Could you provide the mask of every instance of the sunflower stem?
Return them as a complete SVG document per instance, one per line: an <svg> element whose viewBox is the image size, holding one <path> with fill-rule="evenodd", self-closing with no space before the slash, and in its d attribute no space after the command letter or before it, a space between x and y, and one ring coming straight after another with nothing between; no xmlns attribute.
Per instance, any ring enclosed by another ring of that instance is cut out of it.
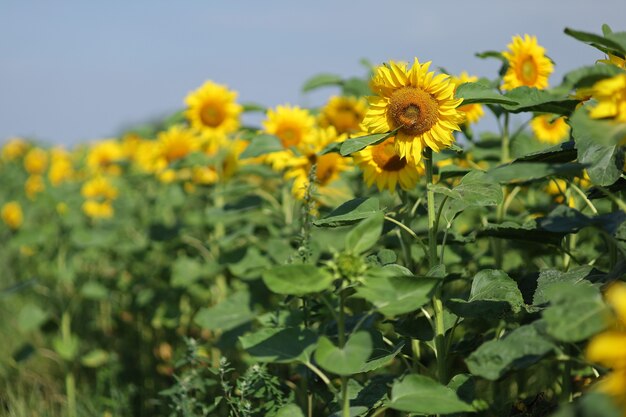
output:
<svg viewBox="0 0 626 417"><path fill-rule="evenodd" d="M432 149L425 147L424 154L424 159L427 183L427 200L428 222L428 250L429 267L432 271L439 263L437 252L437 230L438 224L436 224L437 214L435 210L434 192L432 188L433 182L433 162ZM439 381L444 384L447 384L447 365L446 350L445 329L443 317L442 286L440 285L437 289L432 300L434 313L435 331L435 347L437 363L437 372Z"/></svg>
<svg viewBox="0 0 626 417"><path fill-rule="evenodd" d="M505 112L504 115L504 120L501 132L501 164L509 163L510 157L510 153L509 114ZM501 270L503 263L503 243L502 239L494 238L494 259L496 268ZM503 222L506 212L506 207L505 202L507 199L507 190L506 186L502 186L503 201L498 205L496 217L496 223L499 224Z"/></svg>
<svg viewBox="0 0 626 417"><path fill-rule="evenodd" d="M346 341L345 332L345 295L344 288L341 288L339 294L339 300L338 329L339 348L344 349ZM350 410L348 392L348 377L344 376L341 376L341 390L342 412L342 417L350 417Z"/></svg>

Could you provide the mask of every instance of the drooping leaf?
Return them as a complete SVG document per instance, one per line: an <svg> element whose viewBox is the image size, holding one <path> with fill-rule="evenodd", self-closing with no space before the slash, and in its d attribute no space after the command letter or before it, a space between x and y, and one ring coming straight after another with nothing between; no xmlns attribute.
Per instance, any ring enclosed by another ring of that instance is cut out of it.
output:
<svg viewBox="0 0 626 417"><path fill-rule="evenodd" d="M424 375L410 374L400 381L395 382L392 387L391 398L389 407L393 409L407 412L432 415L437 414L442 415L465 412L472 412L476 411L472 405L462 400L455 391Z"/></svg>
<svg viewBox="0 0 626 417"><path fill-rule="evenodd" d="M396 133L397 129L387 133L374 134L352 138L345 140L342 144L340 150L340 154L343 156L347 156L351 154L359 151L367 147L367 146L379 144L388 138L394 136Z"/></svg>
<svg viewBox="0 0 626 417"><path fill-rule="evenodd" d="M319 227L333 227L352 224L358 221L369 217L380 211L380 204L378 199L374 197L370 198L359 197L347 202L338 207L325 217L314 221L313 224Z"/></svg>
<svg viewBox="0 0 626 417"><path fill-rule="evenodd" d="M370 334L364 331L360 331L353 334L346 342L343 348L334 345L328 338L324 336L319 339L315 355L316 360L322 368L330 372L340 375L350 375L358 373L365 367L367 361L372 353L372 342Z"/></svg>
<svg viewBox="0 0 626 417"><path fill-rule="evenodd" d="M522 183L544 178L555 175L560 176L580 175L585 167L582 163L564 163L560 164L554 163L530 162L523 162L519 163L512 163L496 167L487 172L487 176L498 182L510 184Z"/></svg>
<svg viewBox="0 0 626 417"><path fill-rule="evenodd" d="M577 152L574 141L567 141L554 146L516 158L512 163L525 162L534 162L557 163L565 163L574 161L577 157Z"/></svg>
<svg viewBox="0 0 626 417"><path fill-rule="evenodd" d="M502 106L511 113L527 112L531 111L564 115L569 115L580 101L569 98L566 94L557 94L544 90L540 90L533 87L523 86L515 88L504 95L507 98L517 102L517 104L503 104Z"/></svg>
<svg viewBox="0 0 626 417"><path fill-rule="evenodd" d="M606 53L610 53L624 56L626 53L626 32L616 33L608 33L603 36L592 33L580 31L569 28L565 28L564 33L578 40L586 43Z"/></svg>
<svg viewBox="0 0 626 417"><path fill-rule="evenodd" d="M265 271L262 276L263 280L270 290L278 294L295 295L303 295L318 292L329 289L334 279L332 274L324 269L308 264L293 264L289 265L282 265L274 267Z"/></svg>

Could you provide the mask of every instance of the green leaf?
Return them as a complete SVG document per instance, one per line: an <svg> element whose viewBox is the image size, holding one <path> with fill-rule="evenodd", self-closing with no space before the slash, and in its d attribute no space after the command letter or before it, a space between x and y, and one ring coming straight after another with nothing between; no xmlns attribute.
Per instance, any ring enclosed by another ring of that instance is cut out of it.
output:
<svg viewBox="0 0 626 417"><path fill-rule="evenodd" d="M271 291L278 294L297 295L299 296L311 293L320 292L330 288L334 278L327 270L308 264L291 264L285 265L277 266L264 272L262 276L265 283Z"/></svg>
<svg viewBox="0 0 626 417"><path fill-rule="evenodd" d="M565 28L564 31L567 35L571 36L578 40L586 43L606 53L610 53L625 56L626 54L626 33L623 32L619 33L608 33L603 36L587 32L579 31L569 28Z"/></svg>
<svg viewBox="0 0 626 417"><path fill-rule="evenodd" d="M489 380L496 380L511 370L523 369L535 363L555 349L555 345L544 337L537 329L540 323L536 322L532 324L522 326L512 331L499 340L491 340L483 344L466 359L466 363L471 373Z"/></svg>
<svg viewBox="0 0 626 417"><path fill-rule="evenodd" d="M551 232L538 227L534 221L528 224L520 225L510 222L505 222L496 225L490 224L482 230L477 233L477 237L493 237L531 242L543 244L559 245L564 235L563 233Z"/></svg>
<svg viewBox="0 0 626 417"><path fill-rule="evenodd" d="M357 287L356 295L367 300L373 304L379 312L387 316L394 316L411 312L416 310L428 302L429 302L437 286L441 283L442 279L433 277L401 276L393 270L384 268L377 270L371 270L367 276L363 278L361 286Z"/></svg>
<svg viewBox="0 0 626 417"><path fill-rule="evenodd" d="M613 65L597 64L596 65L586 66L578 68L565 74L562 84L554 89L568 94L572 89L584 88L593 86L595 83L604 79L609 78L624 72L621 68Z"/></svg>
<svg viewBox="0 0 626 417"><path fill-rule="evenodd" d="M235 276L245 280L254 279L261 277L263 271L270 267L272 264L267 256L261 254L259 250L255 247L248 247L245 256L239 261L235 263L229 263L228 266L229 271Z"/></svg>
<svg viewBox="0 0 626 417"><path fill-rule="evenodd" d="M352 138L346 140L341 144L340 153L343 156L347 156L351 154L359 151L371 145L375 145L380 143L389 138L395 135L398 129L396 129L390 132L384 133L374 134Z"/></svg>
<svg viewBox="0 0 626 417"><path fill-rule="evenodd" d="M530 162L523 162L519 163L512 163L499 166L487 172L487 176L500 183L511 184L522 183L536 180L552 176L563 176L580 175L585 167L582 163L564 163L560 164L554 163Z"/></svg>
<svg viewBox="0 0 626 417"><path fill-rule="evenodd" d="M172 268L172 273L170 281L171 285L176 288L185 288L191 285L200 279L204 275L203 264L196 260L186 256L179 256L174 262Z"/></svg>
<svg viewBox="0 0 626 417"><path fill-rule="evenodd" d="M301 409L295 404L290 404L280 408L277 412L273 417L304 417L304 415Z"/></svg>
<svg viewBox="0 0 626 417"><path fill-rule="evenodd" d="M394 346L395 347L390 348L386 345L382 347L374 347L371 355L367 362L364 364L360 370L360 372L367 372L378 369L387 365L399 354L404 346L404 342L401 342Z"/></svg>
<svg viewBox="0 0 626 417"><path fill-rule="evenodd" d="M453 299L449 300L448 306L451 311L461 317L500 317L508 312L519 313L524 303L522 295L515 281L508 276L504 271L496 270L484 270L477 273L472 282L472 287L468 301Z"/></svg>
<svg viewBox="0 0 626 417"><path fill-rule="evenodd" d="M540 90L534 87L522 86L514 89L506 93L504 96L518 103L513 105L503 104L502 106L510 112L517 113L526 111L550 113L562 115L569 115L580 101L569 98L566 94L557 94L544 90Z"/></svg>
<svg viewBox="0 0 626 417"><path fill-rule="evenodd" d="M254 333L248 334L239 338L243 348L258 361L263 362L286 363L297 361L304 362L308 361L311 354L315 346L316 336L311 330L295 328L264 328Z"/></svg>
<svg viewBox="0 0 626 417"><path fill-rule="evenodd" d="M569 285L576 285L579 283L589 279L592 275L593 267L587 265L583 265L564 272L554 269L547 269L540 272L537 281L537 286L533 298L533 304L536 306L549 302L553 297L558 296L558 291L552 288L559 288L559 284L565 283Z"/></svg>
<svg viewBox="0 0 626 417"><path fill-rule="evenodd" d="M343 81L341 85L342 87L342 93L347 96L354 96L358 97L363 96L368 96L372 94L369 86L369 82L360 78L355 77L351 77Z"/></svg>
<svg viewBox="0 0 626 417"><path fill-rule="evenodd" d="M410 374L400 381L395 382L392 387L391 398L389 407L393 409L407 412L423 414L438 414L442 415L465 412L471 412L476 411L472 405L461 400L454 390L441 384L425 375Z"/></svg>
<svg viewBox="0 0 626 417"><path fill-rule="evenodd" d="M381 235L383 226L384 218L382 212L378 212L362 221L347 234L345 240L345 246L347 250L354 254L358 255L363 253L372 248L377 242Z"/></svg>
<svg viewBox="0 0 626 417"><path fill-rule="evenodd" d="M258 103L248 102L244 102L246 103L241 103L241 104L243 108L243 112L266 112L267 108L264 106Z"/></svg>
<svg viewBox="0 0 626 417"><path fill-rule="evenodd" d="M265 154L284 150L282 143L279 138L274 135L266 134L259 134L253 138L245 149L240 156L241 159L257 157Z"/></svg>
<svg viewBox="0 0 626 417"><path fill-rule="evenodd" d="M98 282L94 281L87 281L81 288L80 292L85 298L95 300L101 300L105 299L110 296L110 292L105 286Z"/></svg>
<svg viewBox="0 0 626 417"><path fill-rule="evenodd" d="M38 329L42 324L46 322L49 316L47 312L46 312L37 305L36 304L28 303L21 308L17 318L18 328L23 332L27 332Z"/></svg>
<svg viewBox="0 0 626 417"><path fill-rule="evenodd" d="M109 359L109 353L101 349L96 349L89 352L82 357L80 361L82 365L88 367L92 368L96 368L101 366L105 364Z"/></svg>
<svg viewBox="0 0 626 417"><path fill-rule="evenodd" d="M451 189L441 185L437 185L429 187L435 192L442 194L454 199L462 201L467 206L491 206L496 205L502 202L503 196L501 188L494 180L483 172L479 171L472 171L463 177L461 181L458 185Z"/></svg>
<svg viewBox="0 0 626 417"><path fill-rule="evenodd" d="M78 354L80 341L75 335L70 335L69 337L65 338L58 336L52 340L53 348L61 358L68 361L72 361Z"/></svg>
<svg viewBox="0 0 626 417"><path fill-rule="evenodd" d="M220 303L210 308L201 308L194 318L194 322L203 328L211 330L218 330L226 331L231 330L248 322L254 319L255 315L250 309L250 294L246 291L237 291Z"/></svg>
<svg viewBox="0 0 626 417"><path fill-rule="evenodd" d="M470 83L465 83L458 86L455 93L455 97L464 99L462 105L481 103L486 104L504 104L515 105L520 104L516 100L509 98L498 93L492 86L482 82L468 82Z"/></svg>
<svg viewBox="0 0 626 417"><path fill-rule="evenodd" d="M368 359L372 353L372 342L370 334L364 331L360 331L353 334L347 341L343 349L334 345L327 337L323 336L319 339L315 355L315 359L323 369L336 374L345 376L360 373L365 366Z"/></svg>
<svg viewBox="0 0 626 417"><path fill-rule="evenodd" d="M310 78L306 81L302 87L302 92L308 92L317 89L321 87L330 86L340 86L343 80L341 76L326 73L322 73L314 76Z"/></svg>
<svg viewBox="0 0 626 417"><path fill-rule="evenodd" d="M352 224L358 221L369 217L376 213L380 212L380 204L378 199L374 197L370 198L364 198L360 197L349 201L338 207L324 218L314 221L313 224L319 227L333 227Z"/></svg>
<svg viewBox="0 0 626 417"><path fill-rule="evenodd" d="M609 396L600 392L591 391L586 393L578 398L572 403L565 403L560 405L556 413L550 415L553 417L596 417L600 416L605 417L623 417L623 411L619 409L615 401Z"/></svg>
<svg viewBox="0 0 626 417"><path fill-rule="evenodd" d="M554 146L516 158L513 162L513 164L521 162L529 162L564 163L574 161L577 157L577 152L574 141L567 141Z"/></svg>
<svg viewBox="0 0 626 417"><path fill-rule="evenodd" d="M542 313L546 324L546 332L555 339L564 342L580 342L605 329L610 322L610 313L602 299L599 289L585 280L576 285L565 282L554 284L551 288L555 295L552 299L551 305Z"/></svg>

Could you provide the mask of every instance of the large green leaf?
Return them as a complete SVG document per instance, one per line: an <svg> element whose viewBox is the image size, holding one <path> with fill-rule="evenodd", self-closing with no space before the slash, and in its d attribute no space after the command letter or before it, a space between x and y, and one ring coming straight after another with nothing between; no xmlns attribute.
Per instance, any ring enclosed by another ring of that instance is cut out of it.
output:
<svg viewBox="0 0 626 417"><path fill-rule="evenodd" d="M605 65L600 63L595 65L580 67L565 74L562 84L554 89L567 93L573 89L583 88L592 86L597 82L624 72L624 70L614 65Z"/></svg>
<svg viewBox="0 0 626 417"><path fill-rule="evenodd" d="M323 74L318 74L310 78L306 81L302 87L302 92L308 92L320 88L320 87L341 85L343 79L339 76L334 74L322 73Z"/></svg>
<svg viewBox="0 0 626 417"><path fill-rule="evenodd" d="M389 348L388 346L378 347L374 347L371 355L367 362L364 364L360 370L360 372L367 372L378 369L387 365L399 354L404 346L402 341L393 347Z"/></svg>
<svg viewBox="0 0 626 417"><path fill-rule="evenodd" d="M546 332L557 340L565 342L580 342L605 329L609 322L610 314L597 287L585 281L581 281L577 286L566 282L553 285L551 289L555 294L551 301L551 305L542 313L546 324Z"/></svg>
<svg viewBox="0 0 626 417"><path fill-rule="evenodd" d="M48 313L42 309L39 305L31 303L27 303L21 308L19 313L17 317L18 321L18 325L19 329L23 332L27 332L38 329L41 325L47 321L49 317Z"/></svg>
<svg viewBox="0 0 626 417"><path fill-rule="evenodd" d="M402 276L394 271L384 268L376 271L371 271L362 281L362 285L357 288L356 295L365 299L372 303L378 311L387 316L394 316L411 312L417 310L431 299L433 293L442 280L436 277L428 277Z"/></svg>
<svg viewBox="0 0 626 417"><path fill-rule="evenodd" d="M515 281L508 276L504 271L496 270L484 270L477 273L472 282L472 286L469 299L467 301L455 299L449 300L448 306L452 312L461 317L497 317L509 312L517 313L520 312L524 303L522 295Z"/></svg>
<svg viewBox="0 0 626 417"><path fill-rule="evenodd" d="M308 264L292 264L277 266L265 271L262 276L263 280L270 290L278 294L295 295L303 295L318 292L329 289L334 279L332 275L324 269Z"/></svg>
<svg viewBox="0 0 626 417"><path fill-rule="evenodd" d="M441 185L437 185L429 187L436 193L440 193L453 199L462 201L467 206L493 206L501 203L503 197L501 187L490 177L483 172L479 171L472 171L465 175L458 185L451 189Z"/></svg>
<svg viewBox="0 0 626 417"><path fill-rule="evenodd" d="M589 279L593 277L594 274L592 266L584 265L572 269L566 272L555 269L546 269L541 271L537 280L537 286L534 293L533 299L533 303L535 306L539 306L550 301L553 297L558 296L558 284L566 283L572 286Z"/></svg>
<svg viewBox="0 0 626 417"><path fill-rule="evenodd" d="M456 98L463 98L463 105L479 103L488 104L502 104L517 105L518 103L516 100L509 98L498 93L491 85L481 82L468 82L470 83L465 83L458 86L455 93Z"/></svg>
<svg viewBox="0 0 626 417"><path fill-rule="evenodd" d="M393 409L407 412L423 414L437 414L442 415L465 412L472 412L476 411L472 405L462 400L455 391L424 375L410 374L400 381L395 382L392 387L391 400L388 405Z"/></svg>
<svg viewBox="0 0 626 417"><path fill-rule="evenodd" d="M371 145L375 145L382 142L388 138L392 137L396 134L397 128L396 130L386 133L373 134L369 135L352 138L348 139L342 143L340 150L340 154L343 156L347 156L351 154L359 151Z"/></svg>
<svg viewBox="0 0 626 417"><path fill-rule="evenodd" d="M378 199L374 197L368 198L359 197L342 204L325 217L314 221L313 223L315 226L326 227L333 227L352 224L358 221L369 217L376 213L380 212L380 204Z"/></svg>
<svg viewBox="0 0 626 417"><path fill-rule="evenodd" d="M372 248L377 242L381 235L383 226L384 218L382 212L378 212L362 221L347 234L345 240L345 248L352 253L358 255L363 253Z"/></svg>
<svg viewBox="0 0 626 417"><path fill-rule="evenodd" d="M253 138L246 148L240 156L241 159L256 157L269 153L285 150L279 138L274 135L268 134L259 134Z"/></svg>
<svg viewBox="0 0 626 417"><path fill-rule="evenodd" d="M499 166L487 172L487 175L492 179L501 183L510 183L508 184L522 183L557 175L565 176L572 175L581 174L585 166L579 163L564 163L560 164L554 163L528 162L522 162L520 163L512 163Z"/></svg>
<svg viewBox="0 0 626 417"><path fill-rule="evenodd" d="M343 348L337 347L328 338L324 336L319 339L315 355L316 360L322 368L330 372L340 375L350 375L362 372L372 352L372 342L370 334L364 331L359 331L350 337Z"/></svg>
<svg viewBox="0 0 626 417"><path fill-rule="evenodd" d="M204 273L202 264L195 259L185 256L180 256L174 262L172 268L172 274L170 282L173 287L180 287L185 288L192 284L201 278Z"/></svg>
<svg viewBox="0 0 626 417"><path fill-rule="evenodd" d="M535 323L519 327L506 335L502 339L486 341L466 359L467 366L472 374L491 380L496 380L511 370L523 369L535 363L555 349L555 345L541 334L538 330L540 323Z"/></svg>
<svg viewBox="0 0 626 417"><path fill-rule="evenodd" d="M624 56L626 53L626 32L614 33L607 33L603 36L592 33L580 31L569 28L565 28L564 31L567 35L571 36L578 40L586 43L606 53L611 53Z"/></svg>
<svg viewBox="0 0 626 417"><path fill-rule="evenodd" d="M514 89L506 93L505 97L517 102L517 104L510 105L506 104L501 105L511 113L528 112L540 112L564 115L569 115L580 101L569 98L567 94L557 94L544 90L540 90L533 87L522 86Z"/></svg>
<svg viewBox="0 0 626 417"><path fill-rule="evenodd" d="M292 328L265 328L253 333L239 337L243 348L258 361L265 362L286 363L296 361L307 362L314 348L317 338L314 332L308 329Z"/></svg>
<svg viewBox="0 0 626 417"><path fill-rule="evenodd" d="M304 417L304 415L301 409L295 404L289 404L279 409L273 417Z"/></svg>
<svg viewBox="0 0 626 417"><path fill-rule="evenodd" d="M512 163L523 162L539 162L560 163L573 162L577 157L577 152L574 141L569 141L558 144L552 147L518 157Z"/></svg>
<svg viewBox="0 0 626 417"><path fill-rule="evenodd" d="M246 323L254 319L255 315L250 308L250 294L246 291L239 291L232 294L222 302L210 308L201 308L195 316L194 322L203 328L211 330L217 330L228 331Z"/></svg>

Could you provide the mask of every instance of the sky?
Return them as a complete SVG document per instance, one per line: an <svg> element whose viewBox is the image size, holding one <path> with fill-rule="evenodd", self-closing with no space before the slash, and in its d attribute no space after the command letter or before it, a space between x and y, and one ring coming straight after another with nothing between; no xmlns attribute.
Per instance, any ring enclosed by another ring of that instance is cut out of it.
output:
<svg viewBox="0 0 626 417"><path fill-rule="evenodd" d="M498 61L477 59L474 53L489 50L504 50L514 34L533 34L557 65L550 84L559 84L565 72L602 58L600 53L564 34L565 27L598 33L606 22L616 31L626 31L626 0L527 0L523 2L503 1L339 0L300 1L296 0L178 0L113 0L103 1L67 0L0 0L0 143L13 136L29 137L45 143L69 145L116 135L122 128L143 123L184 108L184 96L209 79L238 91L240 102L255 102L270 107L282 104L318 106L338 90L331 88L308 94L301 93L302 82L318 73L332 73L346 77L366 75L366 70L359 61L364 58L375 64L390 60L412 61L415 56L421 61L433 61L432 68L442 67L451 73L467 72L493 78L499 67Z"/></svg>

